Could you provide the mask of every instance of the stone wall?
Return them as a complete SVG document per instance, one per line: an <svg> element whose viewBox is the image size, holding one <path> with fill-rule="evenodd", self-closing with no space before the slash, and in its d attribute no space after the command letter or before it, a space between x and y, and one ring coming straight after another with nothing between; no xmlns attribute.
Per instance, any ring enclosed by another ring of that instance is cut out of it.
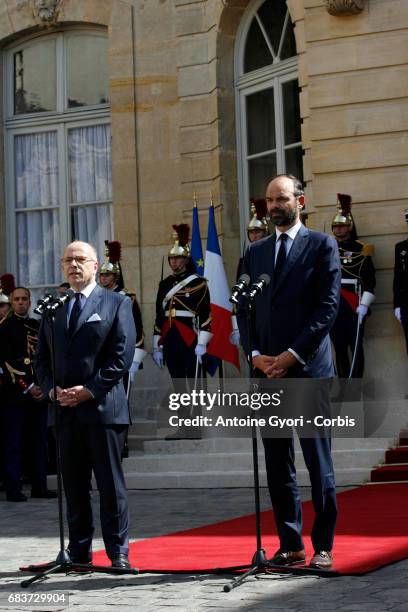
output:
<svg viewBox="0 0 408 612"><path fill-rule="evenodd" d="M217 209L217 223L229 278L233 279L240 250L237 179L234 84L234 48L237 29L250 0L63 0L57 24L89 23L108 28L112 117L113 179L115 237L123 243L125 283L139 292L148 338L151 332L156 288L164 262L164 274L168 273L166 257L170 242L172 223L190 222L193 193L197 193L203 240L206 235L207 207L212 193ZM338 191L353 194L354 215L361 239L375 244L378 275L378 299L367 332L375 349L385 346L401 355L400 331L392 316L391 291L394 244L406 234L402 211L408 206L407 160L408 10L407 0L369 0L361 13L347 18L328 15L324 0L287 0L295 31L298 54L304 166L311 226L329 231ZM28 0L0 0L0 42L2 46L38 27ZM0 256L4 262L5 230L2 230ZM0 220L4 221L4 197L0 194ZM0 181L4 167L0 156Z"/></svg>

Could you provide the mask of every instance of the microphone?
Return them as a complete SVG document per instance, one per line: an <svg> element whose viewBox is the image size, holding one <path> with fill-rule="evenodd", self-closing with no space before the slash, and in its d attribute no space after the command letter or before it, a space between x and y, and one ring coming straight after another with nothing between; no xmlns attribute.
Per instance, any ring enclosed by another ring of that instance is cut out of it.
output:
<svg viewBox="0 0 408 612"><path fill-rule="evenodd" d="M34 309L34 313L41 316L45 311L46 306L50 304L54 299L54 296L51 294L45 294L45 296L37 301L37 305Z"/></svg>
<svg viewBox="0 0 408 612"><path fill-rule="evenodd" d="M261 294L265 287L269 285L271 279L270 275L264 273L258 277L257 281L252 284L247 294L247 298L252 301L257 295Z"/></svg>
<svg viewBox="0 0 408 612"><path fill-rule="evenodd" d="M248 274L241 275L236 284L232 287L231 291L231 295L229 301L234 304L238 304L238 299L239 297L249 285L250 278Z"/></svg>
<svg viewBox="0 0 408 612"><path fill-rule="evenodd" d="M63 307L65 303L69 301L73 296L74 298L75 293L72 289L68 289L64 294L54 299L52 303L47 305L46 308L47 314L51 314L55 312L59 309Z"/></svg>

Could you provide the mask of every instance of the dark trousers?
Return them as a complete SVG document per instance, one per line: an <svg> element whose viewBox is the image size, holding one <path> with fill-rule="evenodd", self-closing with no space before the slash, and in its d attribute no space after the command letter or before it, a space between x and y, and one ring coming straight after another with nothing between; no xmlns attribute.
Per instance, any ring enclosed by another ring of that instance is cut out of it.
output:
<svg viewBox="0 0 408 612"><path fill-rule="evenodd" d="M193 389L196 369L195 341L189 348L174 325L169 331L166 336L163 347L163 356L171 377L175 393L183 393ZM196 406L193 411L190 406L181 406L177 413L180 418L193 417L202 413ZM186 382L189 381L189 386Z"/></svg>
<svg viewBox="0 0 408 612"><path fill-rule="evenodd" d="M47 470L47 402L36 402L29 396L25 396L20 393L9 392L5 397L5 403L3 412L5 477L5 486L7 495L15 495L21 491L21 481L23 474L23 458L25 453L29 459L29 476L31 481L32 491L43 493L47 488L46 474Z"/></svg>
<svg viewBox="0 0 408 612"><path fill-rule="evenodd" d="M407 308L401 307L401 325L402 325L405 337L407 352L408 354L408 306Z"/></svg>
<svg viewBox="0 0 408 612"><path fill-rule="evenodd" d="M347 378L349 377L353 354L356 341L358 317L346 300L341 295L338 314L330 334L335 350L337 374L339 378ZM353 378L362 378L364 373L364 352L363 348L364 320L361 326L359 340L355 363L353 371Z"/></svg>
<svg viewBox="0 0 408 612"><path fill-rule="evenodd" d="M304 548L302 536L302 512L300 495L296 480L294 441L293 438L263 438L265 454L268 485L281 548L284 552L300 550ZM331 455L331 442L329 438L301 438L300 442L307 469L310 477L312 490L312 500L315 513L315 518L311 535L314 550L332 550L337 514L334 473Z"/></svg>
<svg viewBox="0 0 408 612"><path fill-rule="evenodd" d="M67 505L67 518L69 529L69 547L72 557L86 558L90 556L94 526L90 492L92 472L94 473L100 495L100 516L102 533L107 554L111 558L119 553L128 554L128 500L125 482L121 464L121 457L127 425L86 424L79 421L77 415L73 415L70 421L62 423L60 436L62 473Z"/></svg>

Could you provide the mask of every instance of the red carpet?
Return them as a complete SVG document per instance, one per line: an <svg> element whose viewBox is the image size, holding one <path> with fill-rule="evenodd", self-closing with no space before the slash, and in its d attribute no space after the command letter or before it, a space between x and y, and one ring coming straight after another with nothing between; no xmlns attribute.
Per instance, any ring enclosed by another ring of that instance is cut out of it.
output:
<svg viewBox="0 0 408 612"><path fill-rule="evenodd" d="M408 484L390 484L368 485L338 494L339 517L337 526L334 553L335 561L333 569L344 575L362 574L408 557ZM142 571L175 571L208 572L215 569L243 565L250 562L256 547L254 514L235 519L145 540L130 545L130 558L132 563ZM263 546L269 559L279 547L271 511L262 512ZM310 540L310 533L313 516L311 501L303 504L304 512L304 528L306 551L309 560L313 552ZM97 564L108 563L104 552L100 551L93 555L93 562Z"/></svg>
<svg viewBox="0 0 408 612"><path fill-rule="evenodd" d="M400 435L399 445L387 450L385 454L385 465L378 466L371 471L371 482L408 482L408 432L402 431Z"/></svg>

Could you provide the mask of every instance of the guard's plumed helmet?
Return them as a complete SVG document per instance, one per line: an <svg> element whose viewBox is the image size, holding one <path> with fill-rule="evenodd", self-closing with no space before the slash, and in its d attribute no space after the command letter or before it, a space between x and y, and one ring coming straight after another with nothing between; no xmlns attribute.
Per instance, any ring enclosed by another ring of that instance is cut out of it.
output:
<svg viewBox="0 0 408 612"><path fill-rule="evenodd" d="M180 224L178 225L173 225L173 230L172 238L174 242L168 253L168 257L190 257L189 238L189 233L190 229L188 224Z"/></svg>
<svg viewBox="0 0 408 612"><path fill-rule="evenodd" d="M8 296L14 291L15 287L15 279L13 275L8 273L6 273L0 276L0 287L2 291L5 296Z"/></svg>
<svg viewBox="0 0 408 612"><path fill-rule="evenodd" d="M105 260L99 269L99 274L106 274L111 273L115 275L119 275L120 273L121 245L119 241L111 241L105 240Z"/></svg>
<svg viewBox="0 0 408 612"><path fill-rule="evenodd" d="M350 195L338 193L337 196L337 203L338 211L332 221L332 227L336 225L345 225L353 227L353 219L351 213L351 206L352 200Z"/></svg>
<svg viewBox="0 0 408 612"><path fill-rule="evenodd" d="M267 206L265 198L250 198L251 206L251 212L252 216L249 222L247 227L247 231L256 229L264 231L269 234L269 229L268 224L266 219L267 213Z"/></svg>

